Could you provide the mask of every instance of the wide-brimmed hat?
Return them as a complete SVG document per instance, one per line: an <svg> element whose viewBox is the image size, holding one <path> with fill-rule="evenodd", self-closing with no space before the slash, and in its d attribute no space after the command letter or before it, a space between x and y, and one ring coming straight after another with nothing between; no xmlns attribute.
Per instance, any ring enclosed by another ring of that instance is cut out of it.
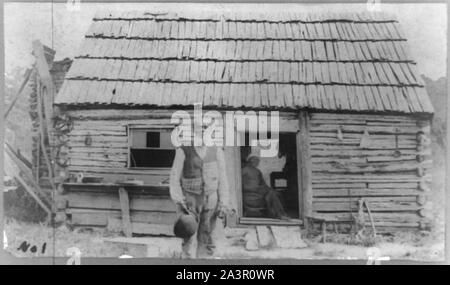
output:
<svg viewBox="0 0 450 285"><path fill-rule="evenodd" d="M174 225L174 233L176 237L179 237L185 239L189 238L194 235L197 230L198 226L198 223L194 215L190 213L185 213L180 215Z"/></svg>

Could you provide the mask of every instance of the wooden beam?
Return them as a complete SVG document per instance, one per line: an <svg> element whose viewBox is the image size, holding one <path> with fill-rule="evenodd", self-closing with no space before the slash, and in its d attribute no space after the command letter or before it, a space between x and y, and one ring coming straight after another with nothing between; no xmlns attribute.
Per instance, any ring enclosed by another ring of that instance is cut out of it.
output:
<svg viewBox="0 0 450 285"><path fill-rule="evenodd" d="M52 103L53 101L53 95L54 87L52 79L50 72L50 68L47 60L45 56L44 46L42 44L39 40L36 40L32 42L33 48L33 53L36 59L36 66L38 73L40 79L43 84L43 87L47 89L49 96L52 96L47 101ZM51 109L47 111L51 111Z"/></svg>
<svg viewBox="0 0 450 285"><path fill-rule="evenodd" d="M45 49L38 39L32 42L33 46L33 53L36 59L36 66L41 84L38 92L41 92L44 108L44 112L47 125L47 131L50 139L50 132L49 128L52 126L53 112L54 92L55 88L53 82L50 72L50 67L45 55Z"/></svg>
<svg viewBox="0 0 450 285"><path fill-rule="evenodd" d="M5 143L4 145L4 149L6 154L11 161L14 162L20 173L25 176L24 178L28 180L31 185L41 196L47 205L51 205L51 203L44 192L40 187L35 181L30 169L19 159L9 144Z"/></svg>
<svg viewBox="0 0 450 285"><path fill-rule="evenodd" d="M51 161L51 157L49 157L45 143L45 133L46 133L44 124L44 116L42 110L42 97L38 88L38 99L37 97L38 103L38 112L39 120L40 136L39 134L40 141L40 145L46 165L48 170L49 176L49 180L53 190L56 190L53 179L54 175L54 170Z"/></svg>
<svg viewBox="0 0 450 285"><path fill-rule="evenodd" d="M50 72L50 68L45 55L45 48L39 40L36 40L32 42L33 48L33 54L36 59L36 67L38 72L39 82L37 90L38 109L41 132L41 142L44 156L49 172L49 178L52 188L56 191L53 179L54 179L54 170L52 162L54 160L52 150L50 147L50 155L48 155L46 146L45 145L44 134L48 135L49 147L52 145L53 140L52 135L50 130L52 126L53 114L54 86Z"/></svg>
<svg viewBox="0 0 450 285"><path fill-rule="evenodd" d="M241 156L240 147L235 147L234 155L234 159L235 179L235 186L237 198L237 214L235 217L235 221L236 225L238 223L237 219L243 216L243 204L242 173Z"/></svg>
<svg viewBox="0 0 450 285"><path fill-rule="evenodd" d="M14 154L11 154L10 150L7 147L4 153L6 154L4 163L7 167L5 169L9 175L15 177L30 195L46 212L50 214L49 210L49 206L51 205L48 201L44 201L35 193L34 189L33 180L28 179L26 172L22 171L21 167L16 162L14 159Z"/></svg>
<svg viewBox="0 0 450 285"><path fill-rule="evenodd" d="M122 218L122 222L124 234L128 237L132 237L132 230L130 214L129 201L128 193L123 187L119 188L119 196L121 208Z"/></svg>
<svg viewBox="0 0 450 285"><path fill-rule="evenodd" d="M296 151L297 169L298 201L298 208L299 218L303 219L304 222L305 220L305 215L303 209L303 198L304 194L303 179L303 162L301 158L302 154L302 137L304 134L301 130L301 129L297 132L296 137ZM299 120L299 124L301 123Z"/></svg>
<svg viewBox="0 0 450 285"><path fill-rule="evenodd" d="M299 189L301 189L299 197L302 210L301 217L303 220L304 224L306 224L306 216L310 216L312 213L312 202L313 198L312 187L312 166L310 154L309 124L309 114L305 111L300 111L299 118L300 130L297 136L297 163L299 182Z"/></svg>
<svg viewBox="0 0 450 285"><path fill-rule="evenodd" d="M52 212L45 204L34 192L31 188L19 174L17 175L15 175L15 177L22 185L25 189L36 202L40 205L43 210L47 212L49 218L50 216L51 218Z"/></svg>

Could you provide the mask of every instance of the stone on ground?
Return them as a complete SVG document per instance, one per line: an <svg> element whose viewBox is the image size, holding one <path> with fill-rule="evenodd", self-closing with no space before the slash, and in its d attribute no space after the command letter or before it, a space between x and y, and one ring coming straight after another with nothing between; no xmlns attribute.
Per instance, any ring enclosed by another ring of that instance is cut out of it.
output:
<svg viewBox="0 0 450 285"><path fill-rule="evenodd" d="M254 251L259 249L259 247L256 230L253 229L246 233L244 237L246 241L245 249L249 251Z"/></svg>
<svg viewBox="0 0 450 285"><path fill-rule="evenodd" d="M260 247L266 248L271 246L273 243L273 237L269 227L267 226L258 226L256 227L257 231L257 234Z"/></svg>
<svg viewBox="0 0 450 285"><path fill-rule="evenodd" d="M275 240L276 245L281 248L304 248L308 245L302 240L300 227L277 226L270 226Z"/></svg>

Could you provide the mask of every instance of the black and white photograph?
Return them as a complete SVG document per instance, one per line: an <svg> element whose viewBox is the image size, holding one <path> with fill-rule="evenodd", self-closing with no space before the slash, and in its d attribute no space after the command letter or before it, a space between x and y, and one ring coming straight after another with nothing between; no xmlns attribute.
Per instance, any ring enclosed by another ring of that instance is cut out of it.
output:
<svg viewBox="0 0 450 285"><path fill-rule="evenodd" d="M302 261L361 260L360 264L384 264L393 260L413 262L445 262L447 147L447 2L392 3L372 0L353 3L225 3L91 2L74 0L55 2L3 2L4 93L2 120L3 253L32 263L40 258L64 258L64 263L76 265L89 258L110 258L124 260L152 258L190 262L194 260L264 260L266 264L280 260Z"/></svg>

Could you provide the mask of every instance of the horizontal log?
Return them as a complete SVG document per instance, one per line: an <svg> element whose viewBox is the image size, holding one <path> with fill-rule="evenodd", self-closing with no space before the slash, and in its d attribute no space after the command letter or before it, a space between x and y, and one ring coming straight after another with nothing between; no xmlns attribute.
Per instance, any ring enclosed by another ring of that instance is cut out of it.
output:
<svg viewBox="0 0 450 285"><path fill-rule="evenodd" d="M418 189L418 184L417 182L397 183L382 182L380 183L368 183L367 187L369 188L378 189L394 189L403 188Z"/></svg>
<svg viewBox="0 0 450 285"><path fill-rule="evenodd" d="M358 164L366 164L370 165L370 163L383 162L387 163L388 162L401 162L418 163L416 155L412 155L408 156L406 155L402 155L399 157L384 156L362 157L353 157L349 156L343 157L312 157L311 160L314 164L328 163L345 164L353 163Z"/></svg>
<svg viewBox="0 0 450 285"><path fill-rule="evenodd" d="M105 193L71 192L66 195L68 203L68 207L73 208L87 208L94 209L117 210L121 210L119 196L115 191ZM136 195L129 194L130 210L152 211L159 212L175 212L175 204L166 196Z"/></svg>
<svg viewBox="0 0 450 285"><path fill-rule="evenodd" d="M419 190L415 189L402 188L394 189L350 189L317 189L313 187L313 197L360 197L383 196L418 196L423 194L423 192Z"/></svg>
<svg viewBox="0 0 450 285"><path fill-rule="evenodd" d="M388 139L386 140L398 139L398 141L405 141L412 140L416 141L417 139L417 135L415 134L403 134L399 135L389 134L374 134L370 135L369 133L370 138L373 139ZM337 132L338 129L336 129L336 132L312 132L311 135L312 138L333 138L338 139ZM361 138L363 134L361 133L342 133L342 138L343 140L354 139L361 139Z"/></svg>
<svg viewBox="0 0 450 285"><path fill-rule="evenodd" d="M112 117L108 120L105 119L101 120L95 120L89 119L85 121L76 121L74 124L74 130L79 131L97 131L106 130L110 132L125 132L127 127L144 128L152 128L173 129L177 124L171 122L170 118L168 119L150 119L147 117L142 117L136 116L135 119L129 118L116 118ZM295 118L279 116L279 125L280 131L291 132L295 132L299 129L298 120L295 116ZM270 113L267 115L270 116ZM223 123L225 124L225 120Z"/></svg>
<svg viewBox="0 0 450 285"><path fill-rule="evenodd" d="M419 223L424 219L415 213L373 213L372 217L375 222L394 222L400 224ZM312 215L317 217L331 221L346 222L350 222L353 220L352 216L354 217L358 214L353 212L350 216L350 213L315 213ZM365 221L370 221L370 218L367 211L363 213Z"/></svg>
<svg viewBox="0 0 450 285"><path fill-rule="evenodd" d="M367 160L369 162L381 162L400 161L417 161L417 156L415 155L402 155L398 156L386 156L368 157Z"/></svg>
<svg viewBox="0 0 450 285"><path fill-rule="evenodd" d="M422 206L415 202L393 201L378 201L372 202L372 200L369 204L370 210L373 212L387 212L410 211L417 211L423 208ZM331 212L354 211L358 211L358 204L357 199L352 199L352 201L349 199L344 199L348 201L330 202L324 202L318 201L318 198L313 200L313 207L314 211L321 212Z"/></svg>
<svg viewBox="0 0 450 285"><path fill-rule="evenodd" d="M367 158L365 157L356 157L346 156L345 158L337 157L311 157L311 161L313 164L320 163L365 163L367 162Z"/></svg>
<svg viewBox="0 0 450 285"><path fill-rule="evenodd" d="M69 136L73 137L90 135L91 136L127 136L126 128L122 128L120 131L116 130L98 129L92 130L84 128L78 127L80 128L76 127L78 128L73 130L69 133Z"/></svg>
<svg viewBox="0 0 450 285"><path fill-rule="evenodd" d="M87 166L91 167L94 166L98 167L117 168L123 168L127 167L127 163L124 161L120 161L104 160L100 161L91 159L76 159L71 157L68 163L72 166L77 166L82 167Z"/></svg>
<svg viewBox="0 0 450 285"><path fill-rule="evenodd" d="M341 140L337 138L310 137L311 145L318 144L322 144L345 145L353 145L357 148L361 148L359 146L361 142L361 138L349 139L343 139ZM399 147L400 148L406 147L407 148L412 148L418 146L415 140L404 141L395 142L395 139L393 138L390 140L376 140L372 138L369 138L369 143L373 144L372 147L376 144L380 146L382 145L384 149L388 147L393 148Z"/></svg>
<svg viewBox="0 0 450 285"><path fill-rule="evenodd" d="M64 193L78 192L83 193L87 192L92 193L113 193L117 193L119 188L121 187L125 188L130 195L146 195L161 196L165 196L169 197L169 190L168 186L164 186L156 185L146 184L142 186L136 185L126 185L124 186L119 184L105 183L63 183Z"/></svg>
<svg viewBox="0 0 450 285"><path fill-rule="evenodd" d="M314 175L312 183L336 183L334 184L343 183L377 183L381 181L402 182L400 183L409 182L415 182L420 183L424 177L411 176L407 177L395 177L391 175L385 179L381 180L377 177L364 176L356 177L336 177L334 178L322 175ZM431 180L431 178L426 178L425 176L426 181Z"/></svg>
<svg viewBox="0 0 450 285"><path fill-rule="evenodd" d="M412 151L412 150L416 151L417 146L407 146L397 147L391 143L379 145L372 143L368 145L363 149L358 146L352 145L347 145L325 144L311 144L310 148L312 153L316 153L320 151L342 151L343 154L345 154L349 151L358 151L358 149L362 151L365 150L391 151L401 151L399 152L408 151Z"/></svg>
<svg viewBox="0 0 450 285"><path fill-rule="evenodd" d="M126 136L112 136L94 135L90 135L91 141L92 139L92 144L97 143L114 142L127 144L128 142L128 137ZM70 142L82 142L84 145L86 140L87 136L84 136L74 135L68 134Z"/></svg>
<svg viewBox="0 0 450 285"><path fill-rule="evenodd" d="M376 121L399 122L408 122L420 120L427 120L427 117L420 118L416 115L412 116L398 115L371 114L355 114L333 113L311 113L311 122L315 119L326 119L331 120L329 119L345 120L343 119L352 120L359 120Z"/></svg>
<svg viewBox="0 0 450 285"><path fill-rule="evenodd" d="M412 162L402 162L380 163L335 163L337 162L329 163L315 163L312 168L313 172L339 173L357 173L380 172L393 172L412 171L416 171L420 167L424 167L424 163Z"/></svg>
<svg viewBox="0 0 450 285"><path fill-rule="evenodd" d="M334 119L326 118L319 118L315 115L312 115L312 117L310 121L311 124L325 124L346 125L366 125L367 121L365 118L332 118Z"/></svg>
<svg viewBox="0 0 450 285"><path fill-rule="evenodd" d="M161 109L109 109L78 110L68 110L64 112L73 119L97 119L104 120L105 118L120 119L126 119L130 117L134 118L136 117L143 118L162 119L166 118L170 119L175 111L179 110ZM282 111L278 113L280 117L286 119L294 119L298 118L298 112L288 112ZM183 111L186 112L192 116L195 113L192 107ZM201 109L205 112L213 109L206 108ZM224 113L228 111L218 111Z"/></svg>
<svg viewBox="0 0 450 285"><path fill-rule="evenodd" d="M128 157L127 153L119 154L110 153L104 152L105 153L93 152L92 153L80 152L78 153L71 150L68 155L71 159L90 160L103 162L115 162L126 163Z"/></svg>
<svg viewBox="0 0 450 285"><path fill-rule="evenodd" d="M102 126L106 126L109 131L126 131L127 127L144 128L155 128L170 129L174 128L177 124L171 123L171 118L165 119L154 119L146 117L136 117L135 119L129 118L130 119L120 118L112 118L108 120L94 120L90 119L83 121L76 121L74 129L79 130L101 130Z"/></svg>
<svg viewBox="0 0 450 285"><path fill-rule="evenodd" d="M368 121L367 120L366 125L371 126L391 126L394 124L401 126L412 127L422 127L420 126L419 126L417 121L405 122L388 122L372 121Z"/></svg>
<svg viewBox="0 0 450 285"><path fill-rule="evenodd" d="M154 224L142 222L131 222L131 229L132 233L136 234L140 234L160 236L160 235L167 236L174 236L173 229L173 225L169 224ZM107 227L108 231L113 232L122 232L122 222L121 218L110 217L108 218Z"/></svg>
<svg viewBox="0 0 450 285"><path fill-rule="evenodd" d="M370 203L385 202L416 202L417 198L418 197L412 196L407 196L403 197L370 197L364 198L364 200ZM344 197L319 197L314 200L314 202L327 203L341 203L356 202L360 199L352 199Z"/></svg>
<svg viewBox="0 0 450 285"><path fill-rule="evenodd" d="M124 119L132 117L160 118L170 118L174 110L144 110L140 109L130 110L118 109L114 110L110 109L106 109L102 110L69 110L65 112L70 116L75 119L98 119L103 120L108 118L119 119Z"/></svg>
<svg viewBox="0 0 450 285"><path fill-rule="evenodd" d="M401 121L379 121L357 120L336 120L338 119L330 120L320 120L316 119L316 120L311 121L311 126L316 127L324 125L335 126L336 130L341 128L341 126L359 126L374 127L378 128L383 127L391 127L393 126L402 128L402 127L422 129L425 125L421 125L416 121L403 122Z"/></svg>
<svg viewBox="0 0 450 285"><path fill-rule="evenodd" d="M397 135L404 134L417 134L422 128L416 127L404 126L394 126L396 125L390 127L386 126L379 126L381 127L373 126L351 125L341 125L340 128L342 132L357 133L363 133L367 131L371 134L399 134ZM336 125L321 124L319 125L311 126L310 129L311 132L323 132L327 131L336 132L337 130Z"/></svg>
<svg viewBox="0 0 450 285"><path fill-rule="evenodd" d="M73 147L69 148L69 153L74 154L99 154L118 155L128 155L128 147L126 146L121 147L117 148L109 148L99 147L86 146L82 147Z"/></svg>
<svg viewBox="0 0 450 285"><path fill-rule="evenodd" d="M168 177L170 173L170 168L152 169L125 168L116 169L118 168L98 167L89 166L82 168L73 166L69 166L69 170L74 171L85 172L96 173L113 174L136 175L143 175L160 176L164 176Z"/></svg>
<svg viewBox="0 0 450 285"><path fill-rule="evenodd" d="M324 142L326 141L311 143L311 149L339 149L343 147L350 147L350 149L362 149L360 148L380 150L385 149L389 150L408 149L417 149L417 144L412 142L410 143L397 143L393 141L380 141L370 140L364 147L360 147L360 141L356 142L343 141L341 142ZM318 145L318 147L315 146Z"/></svg>
<svg viewBox="0 0 450 285"><path fill-rule="evenodd" d="M108 223L108 218L121 218L121 211L103 210L74 209L67 209L66 212L71 218L70 221L71 225L76 226L93 226L106 227ZM177 215L173 213L151 212L137 211L130 211L131 222L137 222L153 224L160 224L173 225L176 219Z"/></svg>
<svg viewBox="0 0 450 285"><path fill-rule="evenodd" d="M432 176L430 175L422 177L418 177L413 174L397 174L375 173L360 174L344 173L331 174L323 173L317 173L313 179L318 181L325 180L323 181L330 184L329 180L335 180L348 179L348 181L343 181L343 183L348 182L355 182L355 180L365 179L369 179L372 181L360 181L363 182L384 182L388 183L399 182L416 182L424 180L431 180Z"/></svg>
<svg viewBox="0 0 450 285"><path fill-rule="evenodd" d="M107 122L99 122L101 123L94 121L75 121L73 126L73 130L71 131L104 131L117 132L121 133L126 132L126 125L116 124L117 123L111 121Z"/></svg>
<svg viewBox="0 0 450 285"><path fill-rule="evenodd" d="M342 158L363 157L394 156L397 154L396 150L377 150L355 149L347 149L343 152L342 149L333 150L329 150L311 149L311 158L318 157L337 157ZM400 156L404 155L409 156L421 154L414 149L407 149L405 150L399 150ZM430 155L432 151L428 150L428 151L423 153L423 155Z"/></svg>
<svg viewBox="0 0 450 285"><path fill-rule="evenodd" d="M321 135L315 135L315 133L312 133L311 138L315 143L322 143L320 142L329 143L336 143L343 142L352 143L359 142L363 136L363 134L353 133L350 135L343 133L342 138L338 138L337 135L333 136L325 136L321 134L325 133L320 133ZM410 144L412 143L417 144L417 140L415 135L379 135L375 134L373 135L369 135L369 140L378 141L386 141L390 142L392 141L396 141L400 144Z"/></svg>
<svg viewBox="0 0 450 285"><path fill-rule="evenodd" d="M343 189L354 188L364 188L366 187L366 183L330 183L319 181L313 181L313 185L312 183L314 189L326 189L330 188L335 189L339 188Z"/></svg>
<svg viewBox="0 0 450 285"><path fill-rule="evenodd" d="M159 170L153 169L138 170L117 168L117 169L110 168L88 167L87 166L83 167L73 166L69 165L67 169L71 175L75 175L81 172L87 176L94 176L103 177L104 182L114 183L117 181L124 181L129 179L133 179L141 181L146 185L161 186L168 185L169 177L169 173L170 169Z"/></svg>
<svg viewBox="0 0 450 285"><path fill-rule="evenodd" d="M118 141L98 140L92 141L90 145L86 145L85 141L77 140L73 141L69 140L67 144L68 148L83 147L102 148L123 149L123 148L128 146L128 141Z"/></svg>

